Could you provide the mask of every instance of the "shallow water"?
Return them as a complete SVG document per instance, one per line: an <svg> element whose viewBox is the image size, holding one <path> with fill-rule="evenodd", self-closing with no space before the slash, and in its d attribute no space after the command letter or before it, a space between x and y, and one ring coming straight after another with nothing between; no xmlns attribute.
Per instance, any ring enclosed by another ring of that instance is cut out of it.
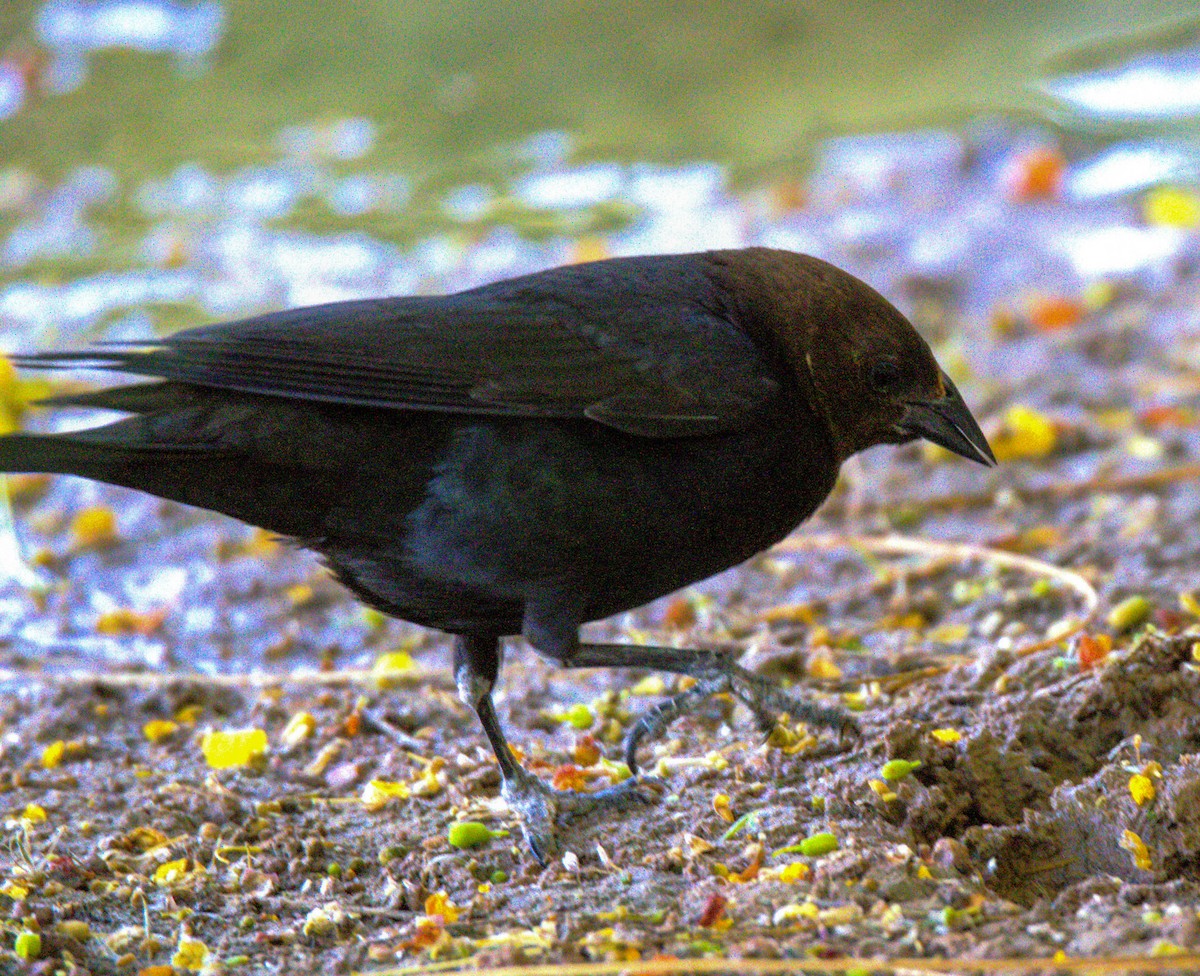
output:
<svg viewBox="0 0 1200 976"><path fill-rule="evenodd" d="M671 161L698 157L748 169L787 169L822 136L867 128L902 128L995 111L1040 111L1049 101L1037 85L1048 63L1102 65L1107 38L1133 36L1140 51L1191 40L1185 29L1156 34L1155 27L1196 13L1194 4L1172 0L1030 3L877 3L870 0L806 4L720 0L699 4L583 2L537 5L508 1L359 2L333 18L319 0L231 0L173 4L157 0L52 1L9 0L0 11L0 50L27 72L34 61L40 76L20 110L12 110L0 129L0 159L49 174L94 162L135 177L164 172L190 159L224 167L261 160L286 125L361 115L380 125L375 160L420 177L460 179L473 169L488 170L530 134L546 130L568 132L583 157ZM0 76L0 119L5 115L5 81Z"/></svg>

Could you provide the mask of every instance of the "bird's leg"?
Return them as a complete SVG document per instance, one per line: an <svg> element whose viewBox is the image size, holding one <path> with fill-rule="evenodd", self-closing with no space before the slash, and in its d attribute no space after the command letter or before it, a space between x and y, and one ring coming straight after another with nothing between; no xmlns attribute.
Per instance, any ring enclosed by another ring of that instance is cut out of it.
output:
<svg viewBox="0 0 1200 976"><path fill-rule="evenodd" d="M502 796L519 819L527 841L536 858L543 865L560 850L555 829L558 818L568 822L596 809L620 806L645 799L637 790L635 778L591 794L553 790L523 768L511 753L493 706L491 693L498 676L501 658L499 638L491 635L462 635L454 639L454 672L459 698L475 712L497 760L502 776Z"/></svg>
<svg viewBox="0 0 1200 976"><path fill-rule="evenodd" d="M652 669L690 676L698 680L694 686L662 702L635 723L625 741L625 760L632 772L637 773L636 751L642 740L660 737L673 721L714 693L729 692L751 709L762 731L767 732L773 728L780 714L786 713L792 718L837 729L842 732L853 731L856 725L844 710L788 694L772 682L741 667L728 655L714 651L620 644L581 644L564 665L570 667L612 667Z"/></svg>

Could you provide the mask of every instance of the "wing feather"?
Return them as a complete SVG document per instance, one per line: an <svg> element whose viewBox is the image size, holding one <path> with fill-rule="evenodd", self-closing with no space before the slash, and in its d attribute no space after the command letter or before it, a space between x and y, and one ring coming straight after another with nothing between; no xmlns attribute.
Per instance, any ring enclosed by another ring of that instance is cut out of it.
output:
<svg viewBox="0 0 1200 976"><path fill-rule="evenodd" d="M87 365L182 383L297 399L387 408L528 417L586 418L645 437L688 436L738 428L758 405L778 393L778 382L749 336L703 300L707 277L690 281L686 265L663 288L662 259L641 258L563 268L447 296L363 300L303 308L187 330L151 343L100 345L88 350L14 357L18 363L43 369Z"/></svg>

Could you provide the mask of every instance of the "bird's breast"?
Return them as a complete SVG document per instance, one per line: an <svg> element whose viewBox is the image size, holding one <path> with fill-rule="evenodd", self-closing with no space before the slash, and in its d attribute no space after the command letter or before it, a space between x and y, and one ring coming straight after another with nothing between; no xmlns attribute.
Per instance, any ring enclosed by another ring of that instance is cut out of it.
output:
<svg viewBox="0 0 1200 976"><path fill-rule="evenodd" d="M589 617L602 616L640 604L741 562L783 537L812 512L829 491L836 473L831 450L811 425L760 424L748 430L706 438L649 439L625 435L589 422L502 421L467 424L457 429L434 467L423 502L409 515L404 545L408 560L424 575L487 591L506 599L522 599L549 586L585 592Z"/></svg>

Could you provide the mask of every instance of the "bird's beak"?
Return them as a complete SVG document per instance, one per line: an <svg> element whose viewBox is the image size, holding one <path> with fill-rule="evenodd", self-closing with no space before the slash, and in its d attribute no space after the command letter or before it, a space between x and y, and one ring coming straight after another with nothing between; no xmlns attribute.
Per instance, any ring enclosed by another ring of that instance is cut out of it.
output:
<svg viewBox="0 0 1200 976"><path fill-rule="evenodd" d="M898 426L904 433L921 437L961 456L988 466L994 466L997 462L985 436L949 377L943 372L941 377L945 388L945 395L933 401L914 401L906 404L906 411Z"/></svg>

